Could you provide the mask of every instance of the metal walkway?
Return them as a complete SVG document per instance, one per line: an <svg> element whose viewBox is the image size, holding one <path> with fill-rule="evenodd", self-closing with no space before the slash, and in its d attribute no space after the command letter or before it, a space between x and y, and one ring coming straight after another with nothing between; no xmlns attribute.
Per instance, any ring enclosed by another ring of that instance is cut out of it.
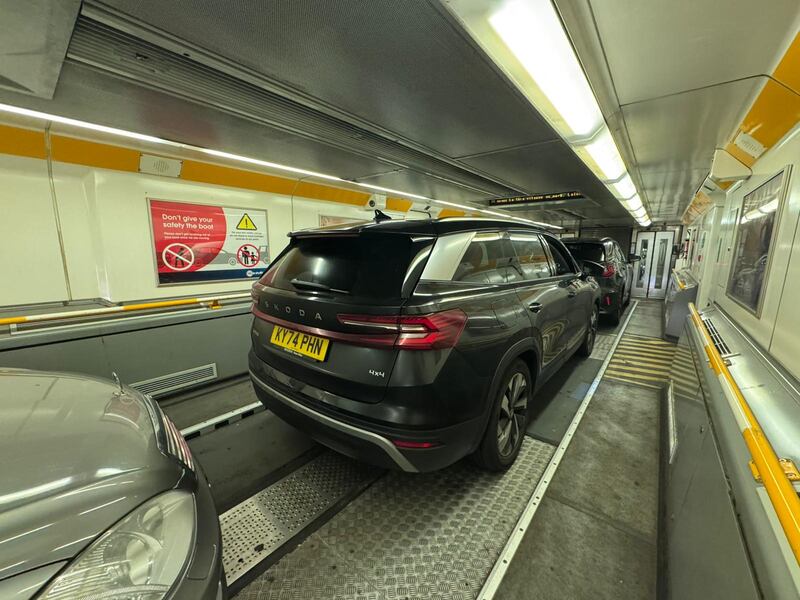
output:
<svg viewBox="0 0 800 600"><path fill-rule="evenodd" d="M661 339L631 334L625 334L619 343L606 373L606 377L611 380L638 385L654 389L660 389L669 379L670 369L676 348L675 344Z"/></svg>
<svg viewBox="0 0 800 600"><path fill-rule="evenodd" d="M420 475L389 472L292 552L245 588L236 598L251 600L293 598L377 599L382 598L475 598L528 501L532 491L545 469L554 450L554 446L527 438L518 459L508 472L500 474L487 473L465 460L441 472Z"/></svg>
<svg viewBox="0 0 800 600"><path fill-rule="evenodd" d="M557 438L539 437L537 427L530 428L517 462L505 473L486 473L466 459L442 471L428 474L389 472L364 465L327 450L315 449L311 442L267 411L191 441L206 471L210 466L225 489L221 495L213 472L210 478L221 515L225 572L234 598L251 600L294 598L379 599L430 598L455 599L492 598L485 588L512 560L509 543L525 534L529 521L525 516L543 500L544 493L602 375L611 379L612 366L628 355L653 348L659 356L667 351L657 339L624 335L624 326L600 334L591 357L567 366L547 384L559 391L543 399L564 424ZM241 395L242 410L247 408L247 395ZM557 421L543 412L537 419ZM264 468L264 459L275 463ZM253 472L253 481L243 481ZM237 492L234 477L242 488Z"/></svg>

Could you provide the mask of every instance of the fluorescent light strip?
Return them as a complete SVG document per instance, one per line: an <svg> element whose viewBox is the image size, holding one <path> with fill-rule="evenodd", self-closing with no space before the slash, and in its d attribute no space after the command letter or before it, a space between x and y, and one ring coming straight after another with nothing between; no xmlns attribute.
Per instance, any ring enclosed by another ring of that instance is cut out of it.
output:
<svg viewBox="0 0 800 600"><path fill-rule="evenodd" d="M510 52L529 74L549 103L561 117L573 136L559 123L551 123L562 135L577 154L617 198L631 198L637 191L607 125L580 63L551 0L505 0L486 20ZM450 6L457 14L461 11L466 23L475 18L469 0L451 0ZM538 106L535 97L530 100L548 120L553 121L552 110L546 105ZM599 133L591 142L580 144L574 140L597 132L599 127ZM489 39L482 40L476 32L483 29L479 26L472 32L478 41L491 48L494 43ZM644 210L637 195L638 205L632 206L637 213ZM503 60L495 55L495 60L500 64ZM634 212L623 202L629 212Z"/></svg>
<svg viewBox="0 0 800 600"><path fill-rule="evenodd" d="M373 190L454 207L466 211L483 213L504 218L521 220L546 227L563 229L559 226L533 221L515 216L457 203L435 199L402 191L370 184L350 181L334 176L235 154L191 145L156 137L51 114L0 103L0 112L10 113L109 134L131 139L169 146L175 148L203 153L212 156L307 176L319 178L344 184L353 185Z"/></svg>
<svg viewBox="0 0 800 600"><path fill-rule="evenodd" d="M584 137L597 130L603 122L603 118L587 80L568 39L561 34L563 30L558 16L548 0L532 2L528 0L506 0L498 10L489 17L489 23L510 50L528 72L542 92L550 101L574 135Z"/></svg>
<svg viewBox="0 0 800 600"><path fill-rule="evenodd" d="M100 125L77 120L65 117L40 112L10 105L0 104L0 111L41 119L87 129L143 141L147 141L153 143L166 144L174 146L183 146L181 144L153 136L146 135Z"/></svg>

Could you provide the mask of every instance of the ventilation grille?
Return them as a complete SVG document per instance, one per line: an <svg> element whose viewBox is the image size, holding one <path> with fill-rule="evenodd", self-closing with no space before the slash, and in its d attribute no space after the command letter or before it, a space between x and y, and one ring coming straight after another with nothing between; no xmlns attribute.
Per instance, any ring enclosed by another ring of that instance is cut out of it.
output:
<svg viewBox="0 0 800 600"><path fill-rule="evenodd" d="M381 135L299 103L191 60L81 15L77 22L67 54L68 59L160 91L214 108L294 135L298 135L373 159L377 158L390 166L411 169L485 195L506 194L512 190L510 184L489 178L488 174L466 166L428 148L417 147L409 140L398 141L397 135L386 132Z"/></svg>
<svg viewBox="0 0 800 600"><path fill-rule="evenodd" d="M215 362L211 364L205 365L130 384L130 386L138 391L156 398L172 392L191 387L217 379L217 367Z"/></svg>
<svg viewBox="0 0 800 600"><path fill-rule="evenodd" d="M718 331L713 322L710 318L703 317L702 319L716 349L723 359L735 355L730 349Z"/></svg>

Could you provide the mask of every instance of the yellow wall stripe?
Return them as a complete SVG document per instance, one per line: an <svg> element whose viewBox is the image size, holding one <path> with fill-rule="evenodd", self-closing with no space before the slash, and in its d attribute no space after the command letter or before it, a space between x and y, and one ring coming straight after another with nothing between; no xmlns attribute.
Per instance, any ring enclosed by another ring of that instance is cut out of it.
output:
<svg viewBox="0 0 800 600"><path fill-rule="evenodd" d="M768 80L734 135L734 139L742 131L752 136L767 148L772 147L791 129L800 121L800 34L797 34L773 73L772 78ZM731 142L725 147L729 153L748 166L752 166L757 159L742 151Z"/></svg>
<svg viewBox="0 0 800 600"><path fill-rule="evenodd" d="M44 132L31 130L8 126L0 125L0 153L43 159L46 159L46 150Z"/></svg>
<svg viewBox="0 0 800 600"><path fill-rule="evenodd" d="M303 181L225 166L191 160L184 160L181 175L183 180L257 191L360 206L365 205L371 194L366 192L355 191L322 184ZM59 135L51 135L51 156L54 161L127 172L138 172L140 152L129 148ZM0 154L6 154L41 159L47 158L44 132L0 124ZM387 209L405 213L413 205L412 201L397 197L387 198ZM453 216L464 215L459 211L451 211Z"/></svg>
<svg viewBox="0 0 800 600"><path fill-rule="evenodd" d="M439 218L452 217L461 217L465 215L463 211L452 209L443 209L439 214Z"/></svg>
<svg viewBox="0 0 800 600"><path fill-rule="evenodd" d="M414 202L400 198L388 197L386 203L386 209L401 212L407 212L412 206Z"/></svg>
<svg viewBox="0 0 800 600"><path fill-rule="evenodd" d="M55 161L129 172L138 172L139 159L140 155L138 151L122 147L107 144L88 141L59 135L51 135L51 157Z"/></svg>

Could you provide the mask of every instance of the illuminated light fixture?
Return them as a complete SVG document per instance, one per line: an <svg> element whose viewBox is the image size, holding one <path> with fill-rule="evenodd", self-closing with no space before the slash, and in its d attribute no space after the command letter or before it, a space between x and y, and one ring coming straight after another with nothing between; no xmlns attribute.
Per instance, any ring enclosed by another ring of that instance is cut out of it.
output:
<svg viewBox="0 0 800 600"><path fill-rule="evenodd" d="M584 146L585 149L598 167L600 172L596 173L600 179L611 180L617 180L626 175L626 168L611 134L607 127L604 126L602 130L593 141Z"/></svg>
<svg viewBox="0 0 800 600"><path fill-rule="evenodd" d="M77 127L142 141L161 144L166 144L174 146L181 146L181 144L153 136L146 135L78 120L27 109L10 105L0 104L0 111L64 124Z"/></svg>
<svg viewBox="0 0 800 600"><path fill-rule="evenodd" d="M634 218L638 220L647 218L647 213L643 206L640 208L636 210L632 210L628 211L634 216Z"/></svg>
<svg viewBox="0 0 800 600"><path fill-rule="evenodd" d="M649 218L645 218L645 219L636 222L642 227L648 227L651 225L651 221Z"/></svg>
<svg viewBox="0 0 800 600"><path fill-rule="evenodd" d="M439 202L439 201L419 195L413 194L399 190L377 186L370 184L363 183L357 182L351 182L362 187L378 191L381 191L389 193L396 194L420 200L428 201Z"/></svg>
<svg viewBox="0 0 800 600"><path fill-rule="evenodd" d="M603 118L588 82L569 41L563 31L561 23L549 0L540 1L518 0L507 0L488 19L491 26L533 79L569 128L568 136L589 137L603 124Z"/></svg>
<svg viewBox="0 0 800 600"><path fill-rule="evenodd" d="M626 200L621 201L622 205L630 212L632 212L643 208L643 205L639 196L636 194Z"/></svg>
<svg viewBox="0 0 800 600"><path fill-rule="evenodd" d="M769 202L763 205L758 208L759 211L764 214L768 214L776 211L779 203L778 199L774 199Z"/></svg>
<svg viewBox="0 0 800 600"><path fill-rule="evenodd" d="M585 74L552 0L448 0L445 4L465 26L476 41L517 86L539 112L572 148L575 153L607 187L618 200L632 198L637 192ZM637 197L637 203L630 207L623 202L628 211L641 213L641 199Z"/></svg>
<svg viewBox="0 0 800 600"><path fill-rule="evenodd" d="M340 182L346 181L337 177L320 173L292 167L235 154L221 151L181 144L179 144L180 147L201 152L213 156L256 165L294 173L307 176L311 176L328 180Z"/></svg>
<svg viewBox="0 0 800 600"><path fill-rule="evenodd" d="M295 174L318 178L348 185L356 185L363 188L395 194L406 197L454 207L466 211L472 211L499 217L518 220L554 229L562 229L562 227L475 207L431 198L402 191L370 184L350 181L334 176L262 160L237 154L190 145L152 136L51 114L0 103L0 112L4 112L63 124L75 127L109 134L130 139L169 146L174 148L202 153L207 155L288 172Z"/></svg>
<svg viewBox="0 0 800 600"><path fill-rule="evenodd" d="M626 173L619 181L609 185L616 197L624 199L630 198L637 193L635 186L630 175Z"/></svg>

